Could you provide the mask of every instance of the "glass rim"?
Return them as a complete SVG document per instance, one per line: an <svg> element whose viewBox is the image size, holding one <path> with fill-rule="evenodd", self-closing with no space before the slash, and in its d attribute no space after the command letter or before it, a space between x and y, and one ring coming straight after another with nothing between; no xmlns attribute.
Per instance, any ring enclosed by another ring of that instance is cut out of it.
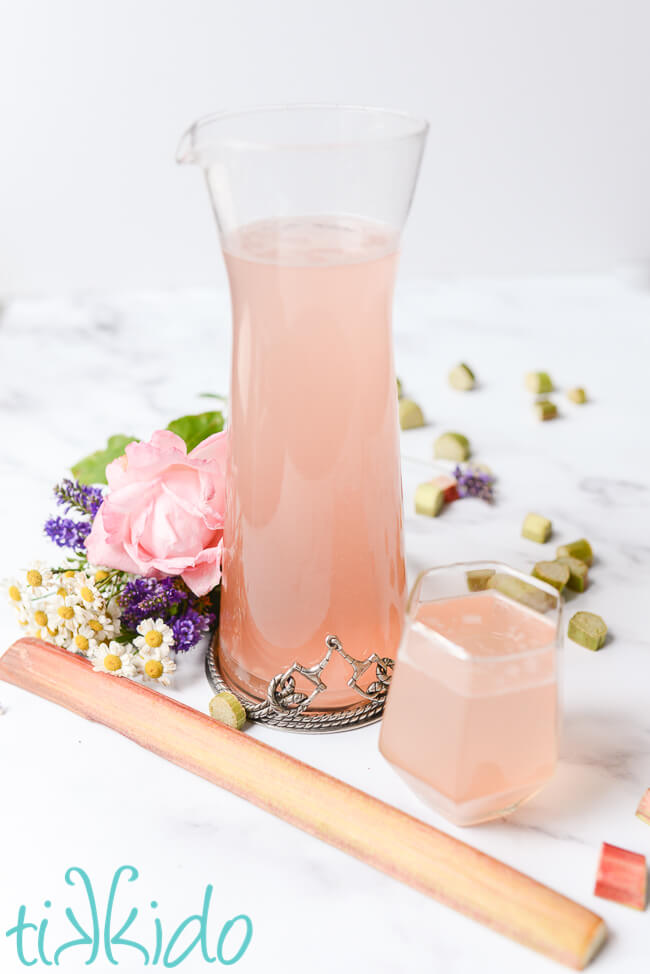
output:
<svg viewBox="0 0 650 974"><path fill-rule="evenodd" d="M560 592L547 583L515 568L503 562L488 560L462 561L426 568L419 572L409 592L406 610L406 627L410 628L416 620L415 608L424 602L416 596L425 577L431 574L456 569L472 570L491 569L503 571L553 596L556 601L552 616L555 633L553 640L544 644L515 654L509 653L496 656L482 657L472 655L460 646L438 632L437 634L443 643L449 643L449 647L438 644L438 648L460 660L478 666L500 664L512 662L513 658L524 659L536 654L545 652L554 647L556 654L561 648L561 626L564 601ZM520 604L523 609L543 618L543 615L530 607ZM461 653L451 651L461 649Z"/></svg>
<svg viewBox="0 0 650 974"><path fill-rule="evenodd" d="M426 118L399 110L373 106L333 103L313 103L307 102L251 106L247 108L213 112L200 117L190 125L181 139L176 158L179 163L194 161L198 133L208 126L257 115L268 115L274 113L297 114L301 112L324 113L347 115L357 114L366 118L374 116L409 125L402 131L380 133L376 132L368 133L356 138L325 139L313 142L297 140L272 142L267 139L224 137L217 140L219 145L231 149L239 149L268 151L294 149L305 149L318 150L376 143L388 143L425 137L431 124Z"/></svg>

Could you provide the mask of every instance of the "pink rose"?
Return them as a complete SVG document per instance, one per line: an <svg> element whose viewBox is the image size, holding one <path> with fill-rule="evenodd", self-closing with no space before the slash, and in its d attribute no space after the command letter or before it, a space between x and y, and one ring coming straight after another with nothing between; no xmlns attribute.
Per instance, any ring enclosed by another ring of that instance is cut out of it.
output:
<svg viewBox="0 0 650 974"><path fill-rule="evenodd" d="M205 594L220 582L222 541L225 504L226 433L211 435L188 454L184 441L171 431L156 431L148 443L130 443L124 455L111 463L105 468L109 490L95 518L86 545L90 562L145 576L180 576L198 597Z"/></svg>

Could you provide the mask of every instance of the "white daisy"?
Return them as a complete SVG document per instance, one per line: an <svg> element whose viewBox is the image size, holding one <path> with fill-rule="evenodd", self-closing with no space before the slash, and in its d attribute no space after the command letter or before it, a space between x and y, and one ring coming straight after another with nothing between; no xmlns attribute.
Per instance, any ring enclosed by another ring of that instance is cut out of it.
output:
<svg viewBox="0 0 650 974"><path fill-rule="evenodd" d="M30 617L24 606L22 606L17 608L17 623L27 631L23 635L33 635L32 627L30 623Z"/></svg>
<svg viewBox="0 0 650 974"><path fill-rule="evenodd" d="M94 629L89 626L83 625L78 628L76 633L72 638L69 646L70 650L84 655L92 659L99 651L100 641L96 637L97 635Z"/></svg>
<svg viewBox="0 0 650 974"><path fill-rule="evenodd" d="M60 628L56 634L52 637L54 644L70 652L76 652L73 643L73 633L69 630L65 628Z"/></svg>
<svg viewBox="0 0 650 974"><path fill-rule="evenodd" d="M144 680L158 683L166 687L170 686L169 674L172 674L176 669L176 663L166 655L161 655L159 651L165 647L163 647L143 653L142 650L135 658L136 665Z"/></svg>
<svg viewBox="0 0 650 974"><path fill-rule="evenodd" d="M105 601L92 578L85 574L80 573L77 580L76 591L81 607L101 610L105 609Z"/></svg>
<svg viewBox="0 0 650 974"><path fill-rule="evenodd" d="M60 638L58 633L51 630L46 626L44 626L35 630L34 634L37 638L49 643L56 645L60 645L57 642L57 637ZM67 639L69 634L67 634L65 638Z"/></svg>
<svg viewBox="0 0 650 974"><path fill-rule="evenodd" d="M146 619L137 626L139 636L135 638L133 644L142 654L146 655L152 650L157 650L160 659L168 657L170 649L174 643L174 637L172 629L164 623L162 619Z"/></svg>
<svg viewBox="0 0 650 974"><path fill-rule="evenodd" d="M57 594L62 595L62 590L66 589L69 595L76 597L78 610L87 609L96 613L104 611L106 607L105 601L93 579L92 575L84 571L77 571L68 576L65 572L60 578L62 588L58 590Z"/></svg>
<svg viewBox="0 0 650 974"><path fill-rule="evenodd" d="M121 608L118 597L113 597L108 603L106 607L106 613L112 621L115 631L119 632L120 628Z"/></svg>
<svg viewBox="0 0 650 974"><path fill-rule="evenodd" d="M47 603L43 600L37 600L27 606L27 611L29 622L30 631L39 638L45 638L43 632L47 633L47 628L50 620Z"/></svg>
<svg viewBox="0 0 650 974"><path fill-rule="evenodd" d="M98 672L103 672L116 676L135 677L137 672L130 646L113 641L109 643L98 644L92 658L93 669Z"/></svg>
<svg viewBox="0 0 650 974"><path fill-rule="evenodd" d="M56 587L59 591L64 590L70 594L76 590L77 584L77 578L78 572L71 569L69 569L62 572L57 573L55 577L55 583Z"/></svg>
<svg viewBox="0 0 650 974"><path fill-rule="evenodd" d="M29 568L25 573L25 580L24 584L27 590L26 594L33 598L34 597L46 594L53 586L54 575L49 567L41 561L36 561L31 564Z"/></svg>
<svg viewBox="0 0 650 974"><path fill-rule="evenodd" d="M94 567L88 566L87 570L90 574L95 584L100 584L109 578L111 570L109 569L93 566Z"/></svg>
<svg viewBox="0 0 650 974"><path fill-rule="evenodd" d="M49 600L48 611L48 625L51 630L60 630L67 629L70 633L77 629L78 622L75 611L78 607L78 600L75 594L64 594L60 591Z"/></svg>
<svg viewBox="0 0 650 974"><path fill-rule="evenodd" d="M112 619L106 613L98 613L91 609L85 609L81 608L77 610L77 616L79 624L78 631L89 638L93 638L96 642L102 642L109 641L119 635L119 627L116 628Z"/></svg>
<svg viewBox="0 0 650 974"><path fill-rule="evenodd" d="M12 605L19 611L25 600L25 593L22 583L16 579L4 579L2 583L2 589L5 596Z"/></svg>

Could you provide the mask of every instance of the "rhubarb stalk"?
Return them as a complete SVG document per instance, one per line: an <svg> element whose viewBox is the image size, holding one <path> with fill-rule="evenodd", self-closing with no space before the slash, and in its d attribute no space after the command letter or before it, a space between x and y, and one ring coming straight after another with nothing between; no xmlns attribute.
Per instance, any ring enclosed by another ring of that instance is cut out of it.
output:
<svg viewBox="0 0 650 974"><path fill-rule="evenodd" d="M371 796L237 730L232 729L195 710L138 683L93 672L88 661L37 639L28 638L17 641L0 660L0 679L10 682L115 730L154 753L238 795L299 828L504 935L573 968L582 969L598 951L606 936L605 924L597 914L501 862Z"/></svg>

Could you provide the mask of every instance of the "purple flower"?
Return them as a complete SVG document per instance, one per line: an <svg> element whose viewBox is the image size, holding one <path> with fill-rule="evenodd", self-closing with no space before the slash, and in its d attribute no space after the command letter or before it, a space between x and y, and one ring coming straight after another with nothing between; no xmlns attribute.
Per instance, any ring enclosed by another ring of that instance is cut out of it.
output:
<svg viewBox="0 0 650 974"><path fill-rule="evenodd" d="M83 521L76 521L70 518L54 517L47 520L44 527L45 533L57 546L70 548L77 552L85 552L85 540L91 531L91 523Z"/></svg>
<svg viewBox="0 0 650 974"><path fill-rule="evenodd" d="M66 477L54 489L54 494L58 505L64 506L65 513L74 510L93 519L103 501L103 494L101 488L83 485Z"/></svg>
<svg viewBox="0 0 650 974"><path fill-rule="evenodd" d="M185 652L191 649L211 628L214 624L214 615L200 615L195 609L188 607L184 614L174 619L170 625L174 634L174 644L173 649L177 652Z"/></svg>
<svg viewBox="0 0 650 974"><path fill-rule="evenodd" d="M470 496L479 498L489 502L493 501L494 484L495 480L494 476L471 465L467 465L464 470L460 465L456 465L453 475L457 482L457 487L459 498L469 497Z"/></svg>
<svg viewBox="0 0 650 974"><path fill-rule="evenodd" d="M123 627L134 632L141 622L150 618L160 618L171 627L174 634L174 644L173 649L177 652L185 652L192 648L216 623L216 617L213 611L208 597L199 598L192 594L181 580L177 578L165 577L161 579L138 577L127 583L119 596L122 611L121 620Z"/></svg>
<svg viewBox="0 0 650 974"><path fill-rule="evenodd" d="M176 607L188 597L180 587L176 579L167 577L161 579L138 577L126 584L120 596L120 603L122 610L122 622L127 628L135 630L139 623L149 618L161 618L168 621Z"/></svg>

